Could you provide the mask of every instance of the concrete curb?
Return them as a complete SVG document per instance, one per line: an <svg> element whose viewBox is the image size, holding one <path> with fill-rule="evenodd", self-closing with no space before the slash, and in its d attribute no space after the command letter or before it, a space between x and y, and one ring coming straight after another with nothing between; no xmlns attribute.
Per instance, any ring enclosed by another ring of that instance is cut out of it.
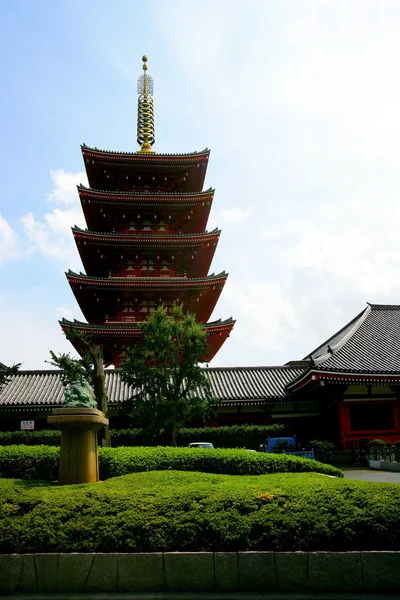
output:
<svg viewBox="0 0 400 600"><path fill-rule="evenodd" d="M370 469L377 470L395 472L400 472L400 463L398 462L394 462L378 460L369 460L369 463Z"/></svg>
<svg viewBox="0 0 400 600"><path fill-rule="evenodd" d="M400 552L252 552L225 553L199 552L143 553L132 554L122 553L18 554L0 555L0 594L35 594L35 597L58 594L79 594L108 598L114 595L134 594L141 597L148 595L153 599L188 594L222 598L229 593L253 595L306 594L331 594L346 593L358 598L363 593L390 594L400 592Z"/></svg>

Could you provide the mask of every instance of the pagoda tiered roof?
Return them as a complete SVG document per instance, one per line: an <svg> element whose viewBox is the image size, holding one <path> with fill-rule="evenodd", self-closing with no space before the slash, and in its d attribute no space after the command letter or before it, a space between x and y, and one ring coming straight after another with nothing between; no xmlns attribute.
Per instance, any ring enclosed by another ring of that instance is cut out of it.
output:
<svg viewBox="0 0 400 600"><path fill-rule="evenodd" d="M68 331L71 327L78 331L88 334L94 343L103 345L105 367L116 363L115 359L116 353L116 347L126 349L130 345L134 345L142 340L142 331L139 323L114 323L92 324L81 322L76 320L72 321L63 318L60 322L60 324L64 332ZM203 324L205 330L207 334L208 350L207 356L204 357L204 361L211 361L226 340L233 328L236 321L230 318L225 320L218 320ZM79 354L83 351L79 346L79 338L71 342Z"/></svg>
<svg viewBox="0 0 400 600"><path fill-rule="evenodd" d="M144 185L153 185L167 191L200 192L203 188L210 151L206 149L200 152L194 152L186 154L159 154L155 153L149 154L107 151L89 147L83 144L81 148L90 187L103 190L128 190L133 187L140 188Z"/></svg>
<svg viewBox="0 0 400 600"><path fill-rule="evenodd" d="M88 324L78 324L100 343L108 344L108 364L119 364L131 342L140 339L139 325L162 304L170 315L174 304L182 304L184 309L194 314L198 322L204 325L211 316L227 277L226 273L207 275L221 234L220 230L206 231L207 222L214 195L214 189L203 190L210 152L207 148L200 152L177 154L154 153L155 134L152 92L152 80L147 73L147 58L143 56L143 74L138 81L138 119L137 140L140 148L135 152L115 152L82 145L81 150L90 187L79 185L78 192L88 229L74 227L72 230L86 273L67 272L67 279ZM207 335L213 339L210 360L233 328L233 320L207 326ZM124 340L121 347L121 331L124 331Z"/></svg>
<svg viewBox="0 0 400 600"><path fill-rule="evenodd" d="M82 273L78 274L70 271L66 274L69 283L85 317L91 323L105 322L111 318L123 321L125 316L119 314L121 303L126 302L135 302L135 295L145 301L155 301L159 304L169 304L175 301L179 304L183 303L185 310L195 314L198 321L206 322L210 317L228 276L224 271L217 275L213 274L199 278L175 277L160 278L148 277L110 277L106 278L92 277Z"/></svg>
<svg viewBox="0 0 400 600"><path fill-rule="evenodd" d="M122 251L126 258L137 256L139 260L145 257L168 257L169 261L176 264L180 261L183 266L172 269L183 275L193 278L206 277L212 261L221 231L217 229L199 234L157 234L150 232L122 234L93 232L75 227L72 230L87 275L103 277L108 276L110 270L114 270L114 264L120 262ZM126 271L125 276L138 276L132 268L130 273ZM155 272L151 275L165 276L171 273Z"/></svg>
<svg viewBox="0 0 400 600"><path fill-rule="evenodd" d="M143 190L117 191L110 192L91 189L80 185L78 191L87 225L90 230L99 231L109 230L109 216L116 216L120 219L128 220L130 215L136 216L138 211L145 211L152 214L152 219L155 211L161 215L165 214L167 219L171 216L174 220L179 217L185 216L185 232L190 233L199 233L205 231L215 191L211 188L203 192L189 192L169 193L162 190L147 189Z"/></svg>

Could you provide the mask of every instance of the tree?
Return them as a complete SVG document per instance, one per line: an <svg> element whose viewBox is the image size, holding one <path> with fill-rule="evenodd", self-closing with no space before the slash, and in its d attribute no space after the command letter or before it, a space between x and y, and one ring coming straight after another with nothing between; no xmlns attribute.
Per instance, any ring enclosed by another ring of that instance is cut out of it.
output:
<svg viewBox="0 0 400 600"><path fill-rule="evenodd" d="M143 336L143 342L128 350L127 359L122 363L120 371L122 379L131 386L133 393L126 403L126 408L134 416L138 426L144 428L149 437L157 437L163 428L166 432L170 445L176 446L179 429L194 418L207 419L218 402L212 393L209 381L204 371L198 363L204 360L207 354L207 336L202 324L197 323L193 314L183 312L183 306L174 306L170 316L164 306L159 306L141 325Z"/></svg>
<svg viewBox="0 0 400 600"><path fill-rule="evenodd" d="M50 350L50 354L52 358L50 362L53 366L57 366L63 371L62 378L63 383L68 384L70 379L83 377L92 385L96 398L98 407L104 414L107 419L108 413L108 400L105 382L105 376L103 358L103 349L101 345L94 344L88 335L71 327L65 333L68 340L76 343L80 350L82 355L81 359L74 359L70 357L69 353L57 355ZM111 442L109 426L106 426L100 433L100 438L104 446L111 446Z"/></svg>
<svg viewBox="0 0 400 600"><path fill-rule="evenodd" d="M9 382L11 377L17 374L19 369L21 365L21 363L17 363L19 364L16 364L11 367L0 368L0 392L5 386Z"/></svg>

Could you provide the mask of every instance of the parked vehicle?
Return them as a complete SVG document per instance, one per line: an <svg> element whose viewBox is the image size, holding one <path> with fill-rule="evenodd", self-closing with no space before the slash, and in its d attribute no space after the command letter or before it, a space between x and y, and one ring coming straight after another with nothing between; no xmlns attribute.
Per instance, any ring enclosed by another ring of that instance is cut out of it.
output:
<svg viewBox="0 0 400 600"><path fill-rule="evenodd" d="M189 448L201 448L214 449L214 445L212 443L208 442L192 442L194 443L189 443Z"/></svg>
<svg viewBox="0 0 400 600"><path fill-rule="evenodd" d="M296 456L313 459L314 457L314 449L310 450L300 449L297 444L295 437L286 437L284 438L268 438L267 445L260 445L260 451L268 453L284 453Z"/></svg>

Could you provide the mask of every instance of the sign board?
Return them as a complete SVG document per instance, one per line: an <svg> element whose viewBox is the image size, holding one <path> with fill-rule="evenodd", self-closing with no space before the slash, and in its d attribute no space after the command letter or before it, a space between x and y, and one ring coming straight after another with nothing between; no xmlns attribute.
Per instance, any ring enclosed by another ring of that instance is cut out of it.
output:
<svg viewBox="0 0 400 600"><path fill-rule="evenodd" d="M21 424L20 429L23 430L34 430L34 421L32 420L28 420L24 421L21 421Z"/></svg>

